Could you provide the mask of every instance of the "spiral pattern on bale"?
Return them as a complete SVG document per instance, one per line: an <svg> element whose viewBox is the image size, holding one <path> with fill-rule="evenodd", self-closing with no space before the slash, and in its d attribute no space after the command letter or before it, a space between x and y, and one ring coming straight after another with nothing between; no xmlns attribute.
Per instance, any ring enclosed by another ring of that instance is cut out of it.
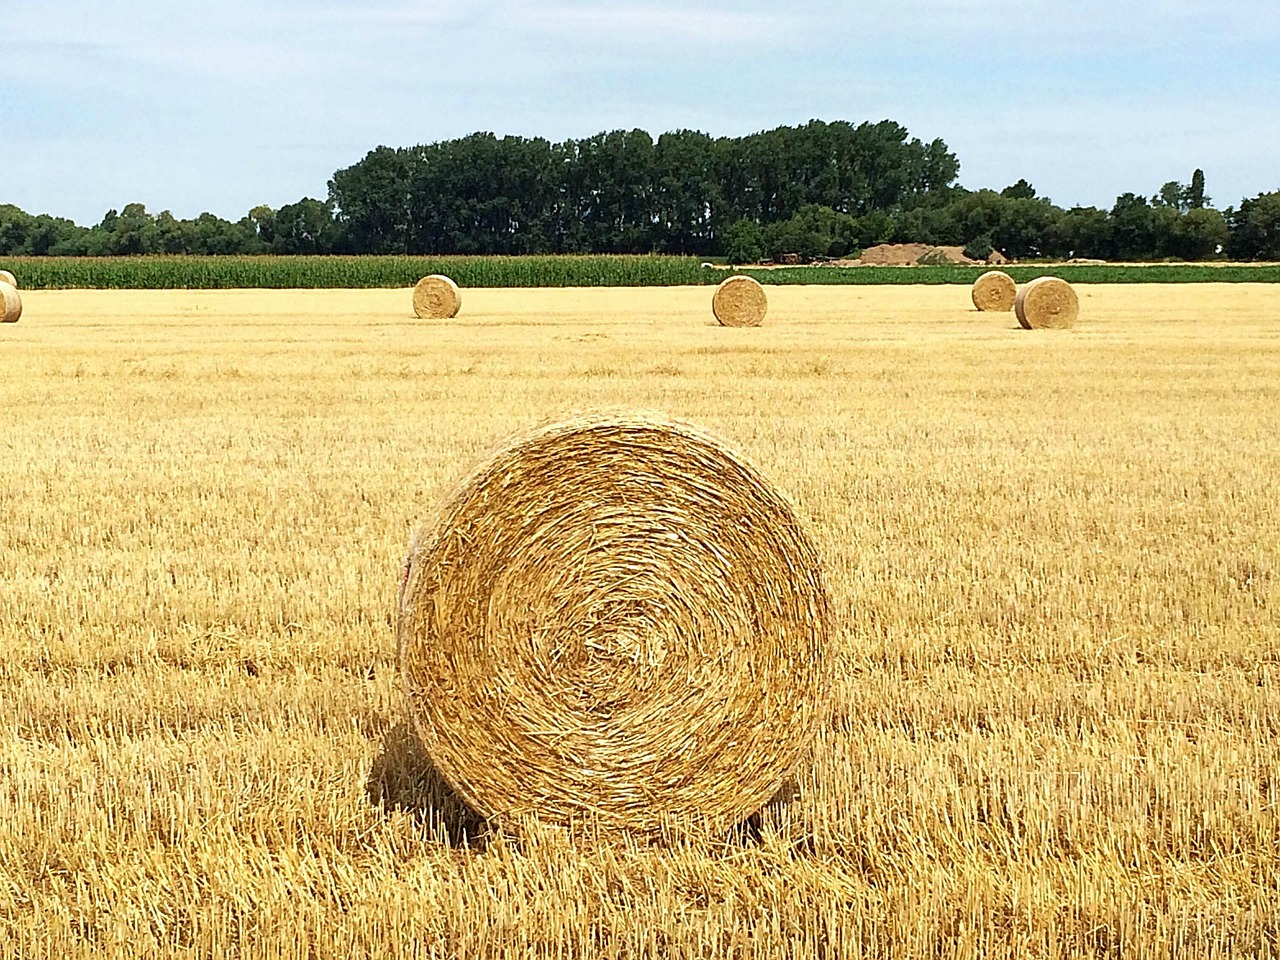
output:
<svg viewBox="0 0 1280 960"><path fill-rule="evenodd" d="M478 813L501 822L529 816L560 824L588 819L600 827L646 832L686 823L724 830L765 804L809 749L827 711L829 681L825 659L832 613L817 554L789 503L740 457L693 427L653 417L580 418L538 430L499 451L452 494L432 525L414 537L401 586L398 625L399 660L415 730L438 771Z"/></svg>
<svg viewBox="0 0 1280 960"><path fill-rule="evenodd" d="M972 286L971 297L976 310L987 312L1006 312L1013 309L1018 287L1012 277L1002 271L988 271L979 276Z"/></svg>
<svg viewBox="0 0 1280 960"><path fill-rule="evenodd" d="M1077 295L1068 282L1056 277L1040 277L1024 285L1018 290L1014 307L1019 324L1025 329L1059 329L1072 327L1078 317L1079 307Z"/></svg>
<svg viewBox="0 0 1280 960"><path fill-rule="evenodd" d="M16 287L4 281L0 281L0 322L7 323L17 322L21 317L23 307L21 297Z"/></svg>
<svg viewBox="0 0 1280 960"><path fill-rule="evenodd" d="M20 286L14 274L7 270L0 269L0 282L8 283L8 284L16 289Z"/></svg>
<svg viewBox="0 0 1280 960"><path fill-rule="evenodd" d="M413 296L413 305L415 314L418 318L429 319L447 319L455 317L459 312L461 304L460 290L452 279L443 275L430 275L420 279L414 287Z"/></svg>
<svg viewBox="0 0 1280 960"><path fill-rule="evenodd" d="M746 327L761 326L767 309L767 300L762 285L752 278L744 275L736 275L726 279L719 284L713 296L712 303L713 314L721 326Z"/></svg>

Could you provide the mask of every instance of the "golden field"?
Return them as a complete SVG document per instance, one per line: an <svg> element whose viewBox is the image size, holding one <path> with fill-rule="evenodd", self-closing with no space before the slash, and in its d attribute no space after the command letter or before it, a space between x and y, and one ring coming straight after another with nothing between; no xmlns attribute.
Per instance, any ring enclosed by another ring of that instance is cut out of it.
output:
<svg viewBox="0 0 1280 960"><path fill-rule="evenodd" d="M25 317L0 335L0 957L288 957L1277 956L1280 931L1280 287L1257 285L1079 286L1082 321L1074 331L1020 331L1012 314L974 313L967 287L772 287L762 329L721 329L711 321L709 289L466 291L455 321L414 321L408 291L24 292ZM838 616L838 706L792 796L769 807L757 828L729 838L616 843L539 828L498 836L469 821L425 770L404 727L392 628L398 574L411 531L485 450L539 421L597 408L650 409L700 424L735 445L792 497L822 552Z"/></svg>

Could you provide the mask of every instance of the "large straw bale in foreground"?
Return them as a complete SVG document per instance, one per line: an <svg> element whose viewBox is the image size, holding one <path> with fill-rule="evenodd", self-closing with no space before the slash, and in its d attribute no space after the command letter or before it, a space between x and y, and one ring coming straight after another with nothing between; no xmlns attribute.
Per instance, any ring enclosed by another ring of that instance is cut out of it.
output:
<svg viewBox="0 0 1280 960"><path fill-rule="evenodd" d="M441 275L430 275L420 279L414 287L413 302L415 315L420 318L431 319L448 319L456 316L460 310L461 298L458 286L451 278Z"/></svg>
<svg viewBox="0 0 1280 960"><path fill-rule="evenodd" d="M0 269L0 282L7 283L17 289L19 286L18 282L14 274L7 270Z"/></svg>
<svg viewBox="0 0 1280 960"><path fill-rule="evenodd" d="M6 282L0 280L0 322L9 323L17 322L22 314L22 300L17 288Z"/></svg>
<svg viewBox="0 0 1280 960"><path fill-rule="evenodd" d="M1074 325L1079 313L1078 298L1072 286L1066 281L1053 277L1040 277L1024 285L1019 289L1015 300L1014 309L1020 325L1026 329L1068 328Z"/></svg>
<svg viewBox="0 0 1280 960"><path fill-rule="evenodd" d="M438 771L479 813L505 822L530 814L559 824L591 816L602 827L646 831L693 821L719 830L739 822L769 799L807 750L826 713L828 678L824 659L832 615L816 552L787 502L755 470L716 441L688 426L658 419L622 417L573 420L536 431L498 452L451 495L433 525L416 535L406 564L398 620L399 659L416 731Z"/></svg>
<svg viewBox="0 0 1280 960"><path fill-rule="evenodd" d="M990 312L1006 312L1013 309L1018 287L1012 277L1002 271L988 271L979 276L973 285L971 293L972 302L979 311Z"/></svg>
<svg viewBox="0 0 1280 960"><path fill-rule="evenodd" d="M762 286L753 278L737 274L726 279L717 287L712 300L713 314L722 326L745 327L759 326L763 321L767 308L767 300Z"/></svg>

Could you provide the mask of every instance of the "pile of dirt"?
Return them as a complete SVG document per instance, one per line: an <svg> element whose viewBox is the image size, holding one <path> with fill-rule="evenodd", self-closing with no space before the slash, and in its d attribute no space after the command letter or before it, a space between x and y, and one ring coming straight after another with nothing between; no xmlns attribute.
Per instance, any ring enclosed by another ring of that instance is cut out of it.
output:
<svg viewBox="0 0 1280 960"><path fill-rule="evenodd" d="M920 243L882 244L865 249L855 263L862 265L887 266L913 266L919 264L922 258L932 261L944 260L956 264L971 264L976 262L964 256L962 247L936 247L932 245Z"/></svg>
<svg viewBox="0 0 1280 960"><path fill-rule="evenodd" d="M917 264L919 259L934 248L930 245L918 243L908 244L882 244L865 249L855 262L864 265L887 266L912 266Z"/></svg>
<svg viewBox="0 0 1280 960"><path fill-rule="evenodd" d="M972 259L964 255L962 246L936 246L920 243L882 244L865 249L858 259L839 261L840 265L893 266L914 266L922 263L947 263L960 265L991 264L1003 264L1009 261L998 251L993 251L986 261Z"/></svg>

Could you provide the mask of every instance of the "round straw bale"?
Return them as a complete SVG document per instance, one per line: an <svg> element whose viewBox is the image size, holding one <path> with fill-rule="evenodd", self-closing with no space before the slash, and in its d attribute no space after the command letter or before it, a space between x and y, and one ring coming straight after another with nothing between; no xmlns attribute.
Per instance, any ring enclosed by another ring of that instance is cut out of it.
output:
<svg viewBox="0 0 1280 960"><path fill-rule="evenodd" d="M441 275L431 275L421 278L414 287L413 302L415 315L420 318L435 319L446 319L454 317L458 314L461 304L461 298L458 286L451 278Z"/></svg>
<svg viewBox="0 0 1280 960"><path fill-rule="evenodd" d="M1002 271L988 271L979 276L973 285L971 295L974 306L980 311L1005 312L1012 310L1017 292L1017 286L1012 277Z"/></svg>
<svg viewBox="0 0 1280 960"><path fill-rule="evenodd" d="M1077 295L1069 283L1056 277L1040 277L1024 285L1019 289L1015 300L1014 309L1020 325L1026 329L1057 328L1070 328L1078 318L1079 308Z"/></svg>
<svg viewBox="0 0 1280 960"><path fill-rule="evenodd" d="M16 287L4 281L0 281L0 322L9 323L17 322L21 317L23 307L21 297Z"/></svg>
<svg viewBox="0 0 1280 960"><path fill-rule="evenodd" d="M728 828L761 808L805 754L827 713L829 679L825 656L831 621L830 603L815 549L786 500L740 457L690 426L659 419L627 416L582 418L539 429L497 452L448 498L433 524L414 537L401 582L398 627L399 662L416 731L438 771L478 813L503 823L530 815L561 825L590 816L598 826L652 832L669 823Z"/></svg>
<svg viewBox="0 0 1280 960"><path fill-rule="evenodd" d="M0 282L5 282L17 289L19 285L18 282L13 273L7 270L0 269Z"/></svg>
<svg viewBox="0 0 1280 960"><path fill-rule="evenodd" d="M721 282L713 295L712 306L714 315L721 326L746 327L759 326L763 321L767 308L767 301L762 285L752 278L744 275L734 275Z"/></svg>

